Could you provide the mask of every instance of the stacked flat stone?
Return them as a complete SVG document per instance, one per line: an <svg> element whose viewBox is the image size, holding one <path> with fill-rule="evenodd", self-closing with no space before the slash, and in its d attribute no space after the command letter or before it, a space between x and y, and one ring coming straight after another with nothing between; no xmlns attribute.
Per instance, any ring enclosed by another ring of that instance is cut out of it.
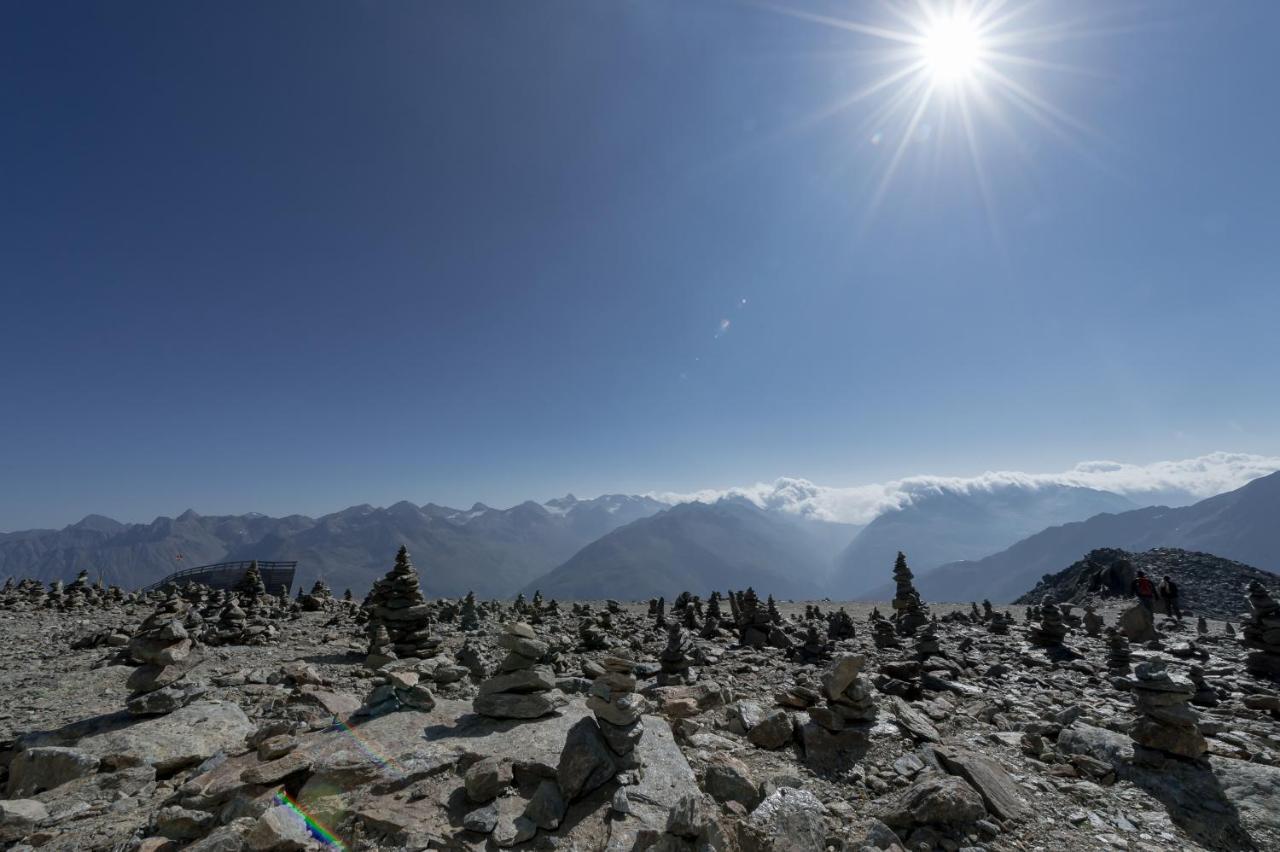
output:
<svg viewBox="0 0 1280 852"><path fill-rule="evenodd" d="M1012 624L1014 620L1012 616L1007 613L1003 613L999 611L994 611L987 622L987 626L988 632L994 635L1008 635Z"/></svg>
<svg viewBox="0 0 1280 852"><path fill-rule="evenodd" d="M395 653L402 659L410 657L429 658L440 647L441 639L435 635L431 610L422 592L418 575L412 566L407 548L402 545L397 554L394 566L386 576L375 582L367 602L370 622L384 625L392 641Z"/></svg>
<svg viewBox="0 0 1280 852"><path fill-rule="evenodd" d="M436 702L433 693L425 684L420 683L420 673L409 670L396 670L388 673L380 678L382 682L375 685L354 715L362 717L374 717L405 709L428 711L434 708Z"/></svg>
<svg viewBox="0 0 1280 852"><path fill-rule="evenodd" d="M1202 758L1207 751L1207 743L1198 726L1199 715L1189 704L1197 689L1187 677L1168 673L1162 661L1152 660L1138 665L1131 683L1136 710L1139 716L1128 731L1135 744L1134 762L1159 765L1166 756L1194 759Z"/></svg>
<svg viewBox="0 0 1280 852"><path fill-rule="evenodd" d="M654 622L655 629L667 630L668 625L666 617L666 605L664 597L658 597L656 604L653 608Z"/></svg>
<svg viewBox="0 0 1280 852"><path fill-rule="evenodd" d="M915 652L918 659L924 660L941 654L941 647L937 630L938 626L936 620L927 623L917 632L915 643Z"/></svg>
<svg viewBox="0 0 1280 852"><path fill-rule="evenodd" d="M255 599L265 597L268 592L261 575L260 569L257 561L253 560L238 586L237 590L242 596Z"/></svg>
<svg viewBox="0 0 1280 852"><path fill-rule="evenodd" d="M1248 671L1261 677L1280 678L1280 605L1260 582L1253 581L1248 585L1250 614L1242 625L1243 645L1252 650L1246 657L1245 664Z"/></svg>
<svg viewBox="0 0 1280 852"><path fill-rule="evenodd" d="M1220 698L1216 689L1206 681L1204 667L1198 665L1191 665L1189 671L1189 677L1195 689L1195 693L1190 700L1191 704L1202 707L1216 707L1220 702Z"/></svg>
<svg viewBox="0 0 1280 852"><path fill-rule="evenodd" d="M900 635L908 636L913 634L928 621L928 611L913 584L913 575L907 564L905 556L902 552L898 552L893 570L893 576L896 588L892 604L897 629Z"/></svg>
<svg viewBox="0 0 1280 852"><path fill-rule="evenodd" d="M1028 639L1033 644L1043 647L1056 647L1061 646L1068 631L1063 621L1058 606L1046 598L1040 606L1040 622L1032 626L1028 633Z"/></svg>
<svg viewBox="0 0 1280 852"><path fill-rule="evenodd" d="M1208 624L1204 616L1199 616L1197 619L1197 634L1201 636L1206 636L1209 632Z"/></svg>
<svg viewBox="0 0 1280 852"><path fill-rule="evenodd" d="M44 607L51 609L59 609L63 608L64 602L64 583L60 580L55 580L50 586L49 592L44 601Z"/></svg>
<svg viewBox="0 0 1280 852"><path fill-rule="evenodd" d="M145 619L127 645L127 656L141 665L132 672L126 683L131 695L127 702L128 711L136 715L156 715L169 712L187 704L204 690L199 687L181 681L198 659L194 653L196 646L183 625L189 605L175 594L170 594L154 612Z"/></svg>
<svg viewBox="0 0 1280 852"><path fill-rule="evenodd" d="M867 659L862 654L841 654L834 659L822 677L822 692L827 701L825 706L811 707L808 712L812 721L829 731L841 731L852 725L874 721L877 714L873 691L869 681L860 673Z"/></svg>
<svg viewBox="0 0 1280 852"><path fill-rule="evenodd" d="M1087 635L1091 637L1099 637L1105 624L1105 620L1097 613L1094 605L1090 603L1085 605L1085 612L1083 618L1083 624Z"/></svg>
<svg viewBox="0 0 1280 852"><path fill-rule="evenodd" d="M637 662L618 656L609 656L602 661L604 673L594 679L586 705L594 714L606 744L617 757L627 758L643 736L644 728L642 717L645 702L643 698L635 693L636 679L634 672Z"/></svg>
<svg viewBox="0 0 1280 852"><path fill-rule="evenodd" d="M1108 627L1106 631L1108 647L1107 665L1110 672L1117 675L1128 674L1131 668L1131 654L1129 640L1116 627Z"/></svg>
<svg viewBox="0 0 1280 852"><path fill-rule="evenodd" d="M399 658L394 649L394 644L384 623L378 622L370 622L366 628L366 634L369 642L366 654L365 667L376 670Z"/></svg>
<svg viewBox="0 0 1280 852"><path fill-rule="evenodd" d="M893 625L889 621L882 619L878 619L871 622L873 630L872 637L875 646L880 649L900 648L901 644Z"/></svg>
<svg viewBox="0 0 1280 852"><path fill-rule="evenodd" d="M334 602L333 592L323 579L317 579L309 593L301 596L300 604L304 611L323 611L331 608Z"/></svg>
<svg viewBox="0 0 1280 852"><path fill-rule="evenodd" d="M757 648L764 647L768 642L773 626L767 611L761 607L758 597L750 586L737 601L739 638L742 645Z"/></svg>
<svg viewBox="0 0 1280 852"><path fill-rule="evenodd" d="M839 610L831 613L828 618L828 638L834 641L839 641L855 638L855 628L853 619L842 606Z"/></svg>
<svg viewBox="0 0 1280 852"><path fill-rule="evenodd" d="M830 659L832 651L830 643L824 640L816 624L811 622L806 626L805 639L795 650L796 657L803 663L819 663Z"/></svg>
<svg viewBox="0 0 1280 852"><path fill-rule="evenodd" d="M80 608L84 606L92 593L87 570L81 570L74 581L66 587L62 607L67 610Z"/></svg>
<svg viewBox="0 0 1280 852"><path fill-rule="evenodd" d="M609 647L609 638L607 630L603 629L598 619L592 615L581 618L578 628L579 644L583 650L603 650Z"/></svg>
<svg viewBox="0 0 1280 852"><path fill-rule="evenodd" d="M478 629L480 625L480 619L475 597L474 592L469 591L462 602L459 615L459 624L462 630L467 631L473 631Z"/></svg>
<svg viewBox="0 0 1280 852"><path fill-rule="evenodd" d="M478 714L494 718L532 719L551 714L566 703L564 696L555 688L555 677L551 668L540 663L550 648L546 642L538 639L532 627L523 622L508 622L496 643L508 652L499 666L498 673L479 684L479 695L473 700L473 709Z"/></svg>
<svg viewBox="0 0 1280 852"><path fill-rule="evenodd" d="M681 625L673 623L668 630L668 643L659 656L660 669L657 680L660 686L689 684L697 678L692 669L690 654L693 648L693 644L688 632Z"/></svg>
<svg viewBox="0 0 1280 852"><path fill-rule="evenodd" d="M984 621L988 621L994 616L995 612L992 604L989 599L984 599L982 605L983 609L982 618Z"/></svg>
<svg viewBox="0 0 1280 852"><path fill-rule="evenodd" d="M682 626L692 634L700 631L701 627L698 616L698 608L692 604L684 607L682 618Z"/></svg>

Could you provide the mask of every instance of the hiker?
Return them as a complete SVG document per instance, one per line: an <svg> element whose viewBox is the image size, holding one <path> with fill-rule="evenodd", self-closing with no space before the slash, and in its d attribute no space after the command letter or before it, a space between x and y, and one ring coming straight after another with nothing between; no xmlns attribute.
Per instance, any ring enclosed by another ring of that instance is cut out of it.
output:
<svg viewBox="0 0 1280 852"><path fill-rule="evenodd" d="M1179 591L1178 587L1170 577L1165 575L1157 591L1160 598L1167 602L1168 613L1176 619L1180 621L1182 616L1179 604Z"/></svg>
<svg viewBox="0 0 1280 852"><path fill-rule="evenodd" d="M1157 594L1156 586L1147 576L1144 571L1139 570L1131 585L1131 592L1136 595L1140 604L1150 612L1154 612L1154 600Z"/></svg>

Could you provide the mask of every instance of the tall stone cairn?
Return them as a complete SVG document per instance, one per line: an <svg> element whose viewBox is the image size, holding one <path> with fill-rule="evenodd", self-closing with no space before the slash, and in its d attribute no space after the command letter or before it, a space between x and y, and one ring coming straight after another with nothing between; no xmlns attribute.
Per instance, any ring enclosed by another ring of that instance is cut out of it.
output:
<svg viewBox="0 0 1280 852"><path fill-rule="evenodd" d="M1257 676L1269 678L1280 678L1280 605L1260 582L1253 581L1248 585L1250 614L1242 625L1242 644L1251 650L1245 661L1246 669Z"/></svg>
<svg viewBox="0 0 1280 852"><path fill-rule="evenodd" d="M1131 727L1129 733L1135 744L1134 762L1159 765L1169 755L1182 758L1197 759L1203 757L1207 751L1207 743L1198 726L1199 714L1188 704L1197 692L1193 682L1181 675L1171 675L1166 671L1164 662L1153 660L1138 665L1131 683L1136 710L1139 715Z"/></svg>
<svg viewBox="0 0 1280 852"><path fill-rule="evenodd" d="M263 580L257 560L252 560L236 590L243 596L250 599L256 600L267 595L267 589Z"/></svg>
<svg viewBox="0 0 1280 852"><path fill-rule="evenodd" d="M413 657L426 658L432 656L440 644L440 638L434 634L431 610L422 592L418 575L413 567L406 547L401 546L396 556L393 568L382 578L375 582L366 603L369 613L370 633L377 624L385 627L392 642L392 648L399 658Z"/></svg>
<svg viewBox="0 0 1280 852"><path fill-rule="evenodd" d="M929 621L927 609L913 583L913 576L907 564L905 554L898 552L893 571L896 590L892 604L897 631L900 635L909 636Z"/></svg>
<svg viewBox="0 0 1280 852"><path fill-rule="evenodd" d="M468 591L461 605L459 616L459 623L462 630L467 631L473 631L479 629L479 616L476 603L476 599L473 591Z"/></svg>

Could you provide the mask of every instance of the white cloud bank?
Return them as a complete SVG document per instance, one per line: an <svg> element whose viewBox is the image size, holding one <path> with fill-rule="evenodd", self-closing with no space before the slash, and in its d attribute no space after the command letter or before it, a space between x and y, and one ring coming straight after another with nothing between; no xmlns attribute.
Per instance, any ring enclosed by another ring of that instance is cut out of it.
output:
<svg viewBox="0 0 1280 852"><path fill-rule="evenodd" d="M823 520L866 524L882 512L907 505L916 497L948 491L965 493L1009 487L1038 488L1050 485L1081 486L1125 495L1139 503L1181 505L1238 488L1253 479L1280 470L1280 458L1250 454L1217 452L1196 458L1139 465L1110 461L1085 461L1064 472L1036 474L1013 471L995 471L968 478L919 475L883 483L842 487L822 486L802 478L782 477L772 483L681 493L672 491L647 495L665 502L712 502L726 496L744 497L762 508L786 511Z"/></svg>

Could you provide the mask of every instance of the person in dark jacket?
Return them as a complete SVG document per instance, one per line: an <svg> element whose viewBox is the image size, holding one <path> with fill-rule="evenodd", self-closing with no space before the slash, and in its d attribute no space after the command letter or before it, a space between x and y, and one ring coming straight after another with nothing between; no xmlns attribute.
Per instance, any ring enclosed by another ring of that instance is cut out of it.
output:
<svg viewBox="0 0 1280 852"><path fill-rule="evenodd" d="M1159 597L1167 602L1168 613L1178 620L1181 620L1182 616L1179 603L1179 591L1178 587L1170 577L1166 575L1157 590Z"/></svg>
<svg viewBox="0 0 1280 852"><path fill-rule="evenodd" d="M1139 570L1129 589L1137 598L1140 604L1150 612L1154 611L1154 601L1157 594L1155 584L1147 576L1144 571Z"/></svg>

